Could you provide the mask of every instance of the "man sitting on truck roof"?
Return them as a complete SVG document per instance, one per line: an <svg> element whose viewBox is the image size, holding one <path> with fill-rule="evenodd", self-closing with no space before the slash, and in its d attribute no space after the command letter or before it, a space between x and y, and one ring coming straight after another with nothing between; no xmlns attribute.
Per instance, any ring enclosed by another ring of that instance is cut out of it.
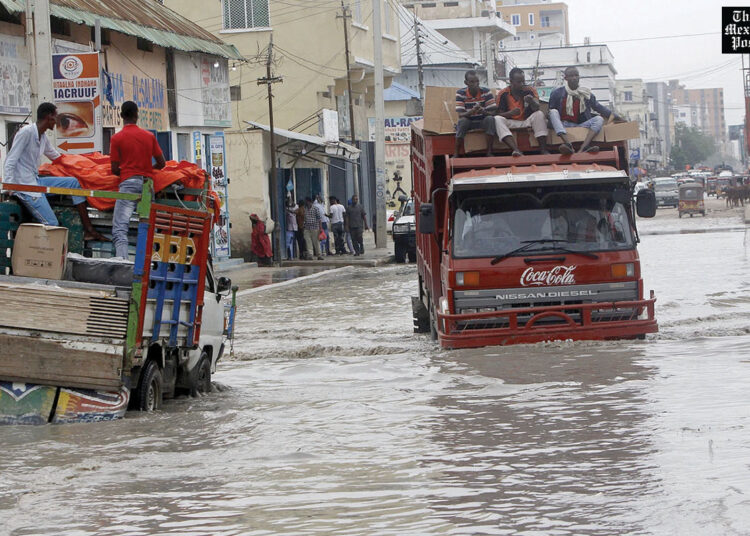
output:
<svg viewBox="0 0 750 536"><path fill-rule="evenodd" d="M14 137L12 146L6 157L3 182L28 186L40 186L73 189L81 189L80 183L73 177L38 177L39 158L42 154L54 161L61 156L51 143L45 132L54 128L57 120L57 108L53 103L44 102L37 107L37 121L21 128ZM19 201L29 210L35 220L48 226L58 226L58 220L45 195L39 192L13 192ZM108 240L94 229L88 216L85 197L73 196L72 201L78 212L84 229L84 240Z"/></svg>
<svg viewBox="0 0 750 536"><path fill-rule="evenodd" d="M143 183L146 178L153 178L153 171L164 168L166 161L155 137L152 133L137 126L138 116L138 105L132 101L127 101L122 104L120 114L124 125L121 131L112 136L110 143L111 172L120 177L119 192L141 194L143 187ZM130 218L136 206L136 201L117 199L113 212L112 233L116 257L129 258L128 230ZM156 162L152 164L152 157Z"/></svg>
<svg viewBox="0 0 750 536"><path fill-rule="evenodd" d="M497 96L497 114L495 118L495 126L498 138L511 148L513 156L522 156L523 154L518 148L510 129L532 128L534 135L538 141L541 154L549 154L546 145L546 140L548 132L546 119L539 107L538 94L534 88L526 85L524 71L516 67L509 72L509 86L501 91Z"/></svg>
<svg viewBox="0 0 750 536"><path fill-rule="evenodd" d="M493 95L489 88L480 87L477 72L469 69L465 74L465 82L467 87L460 89L456 92L456 101L455 108L459 118L456 128L456 137L454 157L458 157L463 145L464 139L469 130L476 129L483 129L487 135L487 154L491 156L491 150L495 134L495 122L493 116L496 107Z"/></svg>
<svg viewBox="0 0 750 536"><path fill-rule="evenodd" d="M564 154L572 154L574 150L567 137L565 127L582 127L590 129L578 151L595 153L599 151L599 147L591 144L592 140L601 130L604 124L604 118L608 119L613 113L615 122L625 121L621 117L599 103L590 88L579 86L580 76L577 67L567 67L564 72L565 84L551 92L549 103L549 116L550 122L556 133L564 142L560 147L560 152ZM593 115L592 110L596 112L601 115Z"/></svg>

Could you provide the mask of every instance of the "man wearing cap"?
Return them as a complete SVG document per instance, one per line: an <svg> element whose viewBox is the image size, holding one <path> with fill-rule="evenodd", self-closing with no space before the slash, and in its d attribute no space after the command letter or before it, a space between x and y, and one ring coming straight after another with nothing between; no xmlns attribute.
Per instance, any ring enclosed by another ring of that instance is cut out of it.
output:
<svg viewBox="0 0 750 536"><path fill-rule="evenodd" d="M141 194L144 180L153 177L154 170L163 169L166 163L161 150L153 134L137 126L138 116L138 107L134 101L127 101L122 104L120 113L124 125L121 131L111 137L110 146L111 170L113 174L120 177L119 192ZM130 218L136 206L136 201L117 199L113 214L112 235L117 257L129 259L128 232ZM152 164L152 157L156 162Z"/></svg>

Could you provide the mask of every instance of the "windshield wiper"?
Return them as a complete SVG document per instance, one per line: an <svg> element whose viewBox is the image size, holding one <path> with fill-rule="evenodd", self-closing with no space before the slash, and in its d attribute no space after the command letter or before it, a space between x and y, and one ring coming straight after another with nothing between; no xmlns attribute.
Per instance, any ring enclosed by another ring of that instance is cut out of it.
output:
<svg viewBox="0 0 750 536"><path fill-rule="evenodd" d="M537 239L535 240L526 240L521 242L523 245L509 252L494 258L490 264L494 265L509 257L521 252L525 251L531 248L532 245L539 244L551 243L555 246L554 249L573 254L578 254L598 260L599 256L593 253L574 250L565 247L557 246L558 243L570 243L570 240L554 239Z"/></svg>

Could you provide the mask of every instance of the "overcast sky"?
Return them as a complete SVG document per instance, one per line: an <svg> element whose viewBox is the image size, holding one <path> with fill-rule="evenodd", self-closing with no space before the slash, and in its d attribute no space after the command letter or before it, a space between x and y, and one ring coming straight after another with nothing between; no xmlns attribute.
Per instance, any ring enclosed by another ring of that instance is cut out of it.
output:
<svg viewBox="0 0 750 536"><path fill-rule="evenodd" d="M743 90L740 55L721 53L721 5L742 5L747 3L712 0L669 0L565 0L569 8L570 39L572 44L582 43L585 37L590 37L592 43L607 43L614 56L617 78L641 78L647 81L666 81L677 77L688 89L720 87L724 89L725 117L727 125L742 123L744 119ZM639 41L623 41L641 38L695 34L704 34L709 32L713 35Z"/></svg>

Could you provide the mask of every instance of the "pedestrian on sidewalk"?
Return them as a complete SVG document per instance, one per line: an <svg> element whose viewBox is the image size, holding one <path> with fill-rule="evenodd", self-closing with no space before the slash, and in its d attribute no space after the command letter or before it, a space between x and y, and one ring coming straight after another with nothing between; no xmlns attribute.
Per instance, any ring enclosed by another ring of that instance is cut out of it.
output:
<svg viewBox="0 0 750 536"><path fill-rule="evenodd" d="M297 229L295 236L297 242L299 258L301 261L306 255L306 246L304 236L304 225L306 210L304 201L301 197L297 202L296 220L297 224Z"/></svg>
<svg viewBox="0 0 750 536"><path fill-rule="evenodd" d="M286 215L286 246L287 258L291 260L295 258L294 253L294 244L296 233L298 229L297 220L297 212L299 209L298 205L294 203L294 199L290 196L287 203L285 215Z"/></svg>
<svg viewBox="0 0 750 536"><path fill-rule="evenodd" d="M359 202L358 195L353 195L351 205L346 210L347 219L349 232L350 232L354 248L354 255L359 256L364 254L363 234L363 230L369 230L366 218L366 214L363 207Z"/></svg>
<svg viewBox="0 0 750 536"><path fill-rule="evenodd" d="M331 256L332 254L330 250L330 242L329 225L330 219L325 206L323 202L321 194L317 194L314 203L315 206L321 215L321 225L326 237L325 240L321 240L321 250L325 252L327 256Z"/></svg>
<svg viewBox="0 0 750 536"><path fill-rule="evenodd" d="M337 255L343 255L345 251L344 248L344 217L346 210L344 206L340 204L337 198L332 195L329 199L330 204L331 218L330 218L333 235L334 235L335 249Z"/></svg>
<svg viewBox="0 0 750 536"><path fill-rule="evenodd" d="M257 259L259 266L271 266L273 257L271 242L269 237L266 232L265 223L261 221L257 214L254 213L249 216L252 223L251 246L251 250L253 254Z"/></svg>
<svg viewBox="0 0 750 536"><path fill-rule="evenodd" d="M306 248L306 259L312 260L313 255L319 260L323 260L320 247L319 235L322 230L322 219L318 210L313 204L311 198L305 198L305 210L304 233Z"/></svg>

